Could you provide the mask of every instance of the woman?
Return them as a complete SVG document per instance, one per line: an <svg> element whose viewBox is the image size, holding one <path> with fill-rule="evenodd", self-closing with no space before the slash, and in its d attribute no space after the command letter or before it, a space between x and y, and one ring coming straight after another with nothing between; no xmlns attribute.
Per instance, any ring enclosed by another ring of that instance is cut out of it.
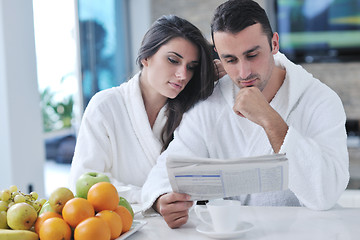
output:
<svg viewBox="0 0 360 240"><path fill-rule="evenodd" d="M74 190L76 181L80 175L86 172L99 172L107 174L111 181L117 188L120 195L132 203L140 203L141 188L148 174L161 152L165 150L172 139L174 130L180 123L183 113L190 109L195 103L206 98L212 93L215 79L215 72L208 43L199 30L194 25L183 19L172 15L159 18L145 34L137 61L140 66L141 71L130 80L116 87L99 92L92 98L85 111L80 128L71 169L70 177L72 188Z"/></svg>

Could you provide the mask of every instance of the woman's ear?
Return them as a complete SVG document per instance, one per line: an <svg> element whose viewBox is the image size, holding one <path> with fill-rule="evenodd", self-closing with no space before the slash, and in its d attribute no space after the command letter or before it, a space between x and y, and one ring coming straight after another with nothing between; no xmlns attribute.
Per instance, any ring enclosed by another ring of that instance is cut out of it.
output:
<svg viewBox="0 0 360 240"><path fill-rule="evenodd" d="M148 59L146 58L144 59L142 59L141 62L143 66L148 66Z"/></svg>

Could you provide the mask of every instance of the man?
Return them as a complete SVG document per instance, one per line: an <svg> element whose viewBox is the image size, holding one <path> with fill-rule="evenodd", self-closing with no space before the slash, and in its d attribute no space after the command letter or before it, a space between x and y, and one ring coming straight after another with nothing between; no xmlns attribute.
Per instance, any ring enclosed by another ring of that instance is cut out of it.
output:
<svg viewBox="0 0 360 240"><path fill-rule="evenodd" d="M227 75L219 81L211 97L197 105L184 116L183 120L167 150L159 157L157 165L153 168L143 188L142 197L145 209L152 208L163 216L170 228L177 228L188 221L188 210L193 204L187 194L172 193L165 166L166 157L169 153L200 157L219 158L233 158L278 153L286 153L289 163L289 189L284 191L241 195L236 197L245 205L288 206L305 206L311 209L324 210L333 207L347 185L349 179L345 124L346 119L341 100L334 92L299 66L294 64L279 52L279 35L272 32L266 13L256 2L249 0L230 0L217 7L211 26L213 41Z"/></svg>

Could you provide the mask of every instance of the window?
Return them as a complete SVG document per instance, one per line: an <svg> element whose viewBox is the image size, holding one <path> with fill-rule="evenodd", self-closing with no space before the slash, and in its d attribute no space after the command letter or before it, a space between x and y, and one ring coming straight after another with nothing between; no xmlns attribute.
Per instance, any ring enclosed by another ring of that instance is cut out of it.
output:
<svg viewBox="0 0 360 240"><path fill-rule="evenodd" d="M95 93L101 90L120 85L130 77L131 71L131 59L129 51L130 47L128 37L128 17L127 13L128 6L126 0L110 0L96 1L78 0L79 27L80 43L81 66L83 101L84 108Z"/></svg>

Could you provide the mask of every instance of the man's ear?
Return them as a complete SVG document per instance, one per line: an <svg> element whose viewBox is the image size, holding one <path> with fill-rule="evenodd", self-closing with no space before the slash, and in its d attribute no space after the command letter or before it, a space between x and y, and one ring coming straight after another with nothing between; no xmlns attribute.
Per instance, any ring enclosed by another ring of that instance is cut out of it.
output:
<svg viewBox="0 0 360 240"><path fill-rule="evenodd" d="M277 32L274 32L273 37L271 42L272 46L272 54L276 54L279 50L279 36Z"/></svg>

